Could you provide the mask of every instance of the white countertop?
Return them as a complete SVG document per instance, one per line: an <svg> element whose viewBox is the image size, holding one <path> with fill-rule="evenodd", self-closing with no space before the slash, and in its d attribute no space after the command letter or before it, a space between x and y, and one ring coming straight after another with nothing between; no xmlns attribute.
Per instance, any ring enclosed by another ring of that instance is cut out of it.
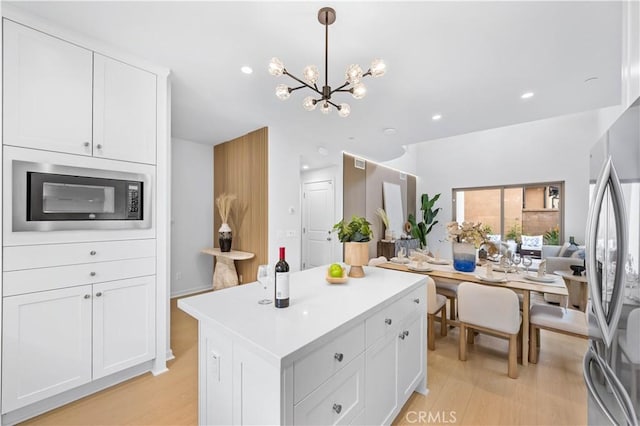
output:
<svg viewBox="0 0 640 426"><path fill-rule="evenodd" d="M290 307L282 309L275 308L273 304L261 305L256 302L265 297L265 292L259 282L246 284L179 300L178 307L200 321L218 325L272 357L275 362L286 364L313 341L321 345L323 336L338 328L348 328L370 310L384 306L409 291L415 284L426 281L426 276L365 266L365 278L351 278L344 284L329 284L325 279L327 266L293 273L290 277Z"/></svg>

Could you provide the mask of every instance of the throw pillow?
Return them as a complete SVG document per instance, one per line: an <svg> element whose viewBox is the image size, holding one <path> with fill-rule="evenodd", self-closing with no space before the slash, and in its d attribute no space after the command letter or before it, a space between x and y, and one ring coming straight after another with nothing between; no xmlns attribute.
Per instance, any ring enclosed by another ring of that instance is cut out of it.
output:
<svg viewBox="0 0 640 426"><path fill-rule="evenodd" d="M573 258L585 259L585 246L573 246L577 248L576 249L570 257Z"/></svg>
<svg viewBox="0 0 640 426"><path fill-rule="evenodd" d="M562 256L563 257L574 257L573 255L579 250L578 246L577 246L574 244L570 244L565 250Z"/></svg>
<svg viewBox="0 0 640 426"><path fill-rule="evenodd" d="M542 248L543 239L542 235L531 236L523 235L521 236L522 242L521 246L527 249L538 249L538 250Z"/></svg>
<svg viewBox="0 0 640 426"><path fill-rule="evenodd" d="M569 242L565 242L561 247L559 251L557 256L560 257L565 257L565 254L564 254L566 250L570 245L570 243Z"/></svg>

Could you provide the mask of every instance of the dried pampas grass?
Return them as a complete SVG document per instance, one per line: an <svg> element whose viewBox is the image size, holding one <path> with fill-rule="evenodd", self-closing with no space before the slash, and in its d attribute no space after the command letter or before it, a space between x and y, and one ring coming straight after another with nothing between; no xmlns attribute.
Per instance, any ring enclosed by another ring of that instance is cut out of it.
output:
<svg viewBox="0 0 640 426"><path fill-rule="evenodd" d="M222 222L228 224L228 221L233 204L236 199L237 201L237 196L233 194L229 194L223 193L216 200L216 205L217 205Z"/></svg>

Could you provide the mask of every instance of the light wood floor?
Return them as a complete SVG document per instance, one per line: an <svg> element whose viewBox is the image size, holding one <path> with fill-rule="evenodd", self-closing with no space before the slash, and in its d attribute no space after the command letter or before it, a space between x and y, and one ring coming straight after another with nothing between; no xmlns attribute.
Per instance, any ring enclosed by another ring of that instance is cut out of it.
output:
<svg viewBox="0 0 640 426"><path fill-rule="evenodd" d="M510 425L578 425L587 423L586 404L586 389L582 379L581 362L587 345L584 340L541 331L541 351L538 364L525 367L519 365L519 379L510 379L507 375L506 341L483 335L476 337L476 344L469 347L468 361L462 362L457 359L457 329L452 329L447 337L436 336L436 351L428 351L428 379L429 395L423 396L415 393L393 424L436 424L441 423L479 425L499 424ZM25 424L42 425L197 425L197 322L177 308L174 299L171 305L171 341L175 359L169 363L169 372L156 377L146 374L33 419Z"/></svg>

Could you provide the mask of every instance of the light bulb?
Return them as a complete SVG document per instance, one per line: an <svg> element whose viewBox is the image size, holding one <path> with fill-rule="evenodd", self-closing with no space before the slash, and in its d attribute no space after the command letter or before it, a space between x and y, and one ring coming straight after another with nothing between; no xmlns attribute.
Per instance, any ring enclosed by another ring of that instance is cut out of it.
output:
<svg viewBox="0 0 640 426"><path fill-rule="evenodd" d="M314 85L317 81L319 76L319 72L317 67L315 65L311 65L304 68L303 73L304 78L308 83Z"/></svg>
<svg viewBox="0 0 640 426"><path fill-rule="evenodd" d="M303 106L305 110L310 111L314 110L316 107L316 103L313 98L312 96L307 96L309 97L304 98L303 102Z"/></svg>
<svg viewBox="0 0 640 426"><path fill-rule="evenodd" d="M345 75L346 80L351 84L355 84L359 83L362 78L363 74L362 68L359 65L355 64L351 64L347 69Z"/></svg>
<svg viewBox="0 0 640 426"><path fill-rule="evenodd" d="M273 58L272 58L269 64L268 70L271 75L275 76L279 76L283 74L284 70L284 66L283 62L279 59L275 57Z"/></svg>
<svg viewBox="0 0 640 426"><path fill-rule="evenodd" d="M379 77L384 75L386 71L386 63L381 59L377 58L372 61L370 68L371 75L375 78L375 77Z"/></svg>
<svg viewBox="0 0 640 426"><path fill-rule="evenodd" d="M365 96L367 91L366 86L362 83L357 83L351 90L352 96L356 99L361 99Z"/></svg>
<svg viewBox="0 0 640 426"><path fill-rule="evenodd" d="M275 95L281 100L287 100L290 96L290 90L288 86L284 84L281 84L276 87Z"/></svg>
<svg viewBox="0 0 640 426"><path fill-rule="evenodd" d="M331 106L326 102L325 102L321 105L320 110L324 115L329 114L331 111Z"/></svg>
<svg viewBox="0 0 640 426"><path fill-rule="evenodd" d="M349 116L350 114L350 107L349 105L345 103L341 103L340 105L340 109L338 111L338 115L341 117L345 118Z"/></svg>

